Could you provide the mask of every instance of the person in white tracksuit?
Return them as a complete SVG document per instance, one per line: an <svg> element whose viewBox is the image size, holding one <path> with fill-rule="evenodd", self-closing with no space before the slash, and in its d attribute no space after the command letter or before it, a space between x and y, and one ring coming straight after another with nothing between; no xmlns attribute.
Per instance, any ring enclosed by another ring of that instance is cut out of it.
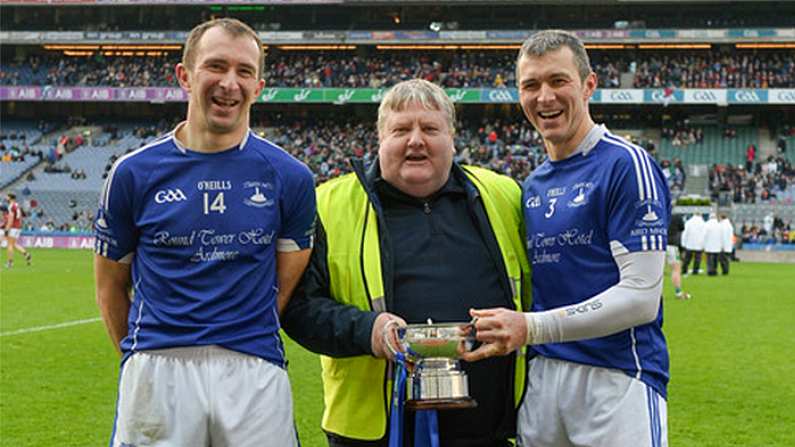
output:
<svg viewBox="0 0 795 447"><path fill-rule="evenodd" d="M691 272L695 275L699 273L702 255L704 248L704 239L705 223L701 215L696 213L686 221L681 241L682 246L685 250L684 257L682 264L682 273L687 275L691 259L695 261Z"/></svg>
<svg viewBox="0 0 795 447"><path fill-rule="evenodd" d="M725 214L721 214L719 223L720 225L722 237L722 250L719 258L722 274L727 275L729 274L730 260L732 257L734 247L733 245L734 229L733 225L729 219Z"/></svg>
<svg viewBox="0 0 795 447"><path fill-rule="evenodd" d="M717 270L718 258L722 251L723 245L723 231L719 223L715 214L711 213L708 220L705 225L704 247L707 257L707 273L709 276L713 276L717 274Z"/></svg>

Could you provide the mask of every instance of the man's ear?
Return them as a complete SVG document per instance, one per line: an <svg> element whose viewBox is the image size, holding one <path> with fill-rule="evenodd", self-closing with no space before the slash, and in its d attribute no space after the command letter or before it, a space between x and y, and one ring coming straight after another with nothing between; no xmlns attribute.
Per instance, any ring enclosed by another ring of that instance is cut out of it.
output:
<svg viewBox="0 0 795 447"><path fill-rule="evenodd" d="M597 77L595 73L591 72L586 78L584 82L585 87L585 100L589 100L593 94L597 87Z"/></svg>
<svg viewBox="0 0 795 447"><path fill-rule="evenodd" d="M263 79L259 79L256 90L255 91L255 99L259 98L259 97L263 90L265 86L265 80Z"/></svg>
<svg viewBox="0 0 795 447"><path fill-rule="evenodd" d="M191 90L189 71L187 67L182 63L178 63L175 68L175 73L180 86L183 89L189 94Z"/></svg>

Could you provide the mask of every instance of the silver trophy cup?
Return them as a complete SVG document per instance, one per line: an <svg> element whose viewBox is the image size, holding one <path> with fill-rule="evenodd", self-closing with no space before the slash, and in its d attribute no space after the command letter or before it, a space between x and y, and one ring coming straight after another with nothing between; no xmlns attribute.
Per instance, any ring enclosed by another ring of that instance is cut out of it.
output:
<svg viewBox="0 0 795 447"><path fill-rule="evenodd" d="M396 328L397 339L408 361L410 373L408 380L408 388L406 408L412 410L437 409L455 409L476 407L477 403L469 394L467 374L461 369L458 359L458 348L463 344L465 350L470 350L474 341L474 336L465 334L465 328L473 323L445 323L443 324L415 324ZM385 336L386 344L393 353L397 351L390 341L390 337Z"/></svg>

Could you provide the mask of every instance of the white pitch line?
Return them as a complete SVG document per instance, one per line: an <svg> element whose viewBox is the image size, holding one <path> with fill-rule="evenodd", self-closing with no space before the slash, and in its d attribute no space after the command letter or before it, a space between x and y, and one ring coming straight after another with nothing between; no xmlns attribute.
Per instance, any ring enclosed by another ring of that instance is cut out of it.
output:
<svg viewBox="0 0 795 447"><path fill-rule="evenodd" d="M26 328L5 332L0 332L0 337L11 336L44 331L85 324L101 321L100 317L87 319L70 321L57 324Z"/></svg>

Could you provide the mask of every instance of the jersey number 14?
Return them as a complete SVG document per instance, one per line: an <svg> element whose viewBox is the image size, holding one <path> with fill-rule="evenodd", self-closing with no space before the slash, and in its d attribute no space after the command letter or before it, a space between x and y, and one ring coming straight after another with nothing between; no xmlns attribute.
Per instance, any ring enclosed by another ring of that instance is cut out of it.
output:
<svg viewBox="0 0 795 447"><path fill-rule="evenodd" d="M211 211L212 212L217 212L223 214L226 208L224 201L224 193L220 192L210 201L210 192L203 192L203 211L205 215L209 215Z"/></svg>

